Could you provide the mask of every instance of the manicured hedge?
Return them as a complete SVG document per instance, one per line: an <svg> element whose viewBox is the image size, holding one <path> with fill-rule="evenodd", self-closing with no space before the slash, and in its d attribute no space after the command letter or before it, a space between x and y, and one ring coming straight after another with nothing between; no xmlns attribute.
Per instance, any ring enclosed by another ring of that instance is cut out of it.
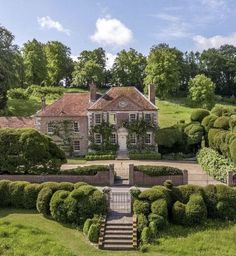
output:
<svg viewBox="0 0 236 256"><path fill-rule="evenodd" d="M85 159L89 161L96 160L115 160L116 156L117 155L112 154L109 154L105 155L87 155L86 154Z"/></svg>
<svg viewBox="0 0 236 256"><path fill-rule="evenodd" d="M142 165L138 166L134 166L134 171L139 171L145 173L146 175L153 176L161 176L178 175L183 175L183 174L182 170L179 169L174 167L164 166L149 166Z"/></svg>
<svg viewBox="0 0 236 256"><path fill-rule="evenodd" d="M214 128L222 129L227 130L229 129L229 122L230 118L226 116L220 116L222 117L218 117L215 121L214 124Z"/></svg>
<svg viewBox="0 0 236 256"><path fill-rule="evenodd" d="M70 169L70 170L63 171L63 174L74 175L96 175L98 172L109 171L109 166L105 165L91 165L89 166L84 166L80 167L80 166L74 169Z"/></svg>
<svg viewBox="0 0 236 256"><path fill-rule="evenodd" d="M65 154L59 148L49 137L45 136L37 131L33 129L0 129L0 173L8 173L12 174L19 173L29 173L33 174L44 173L57 173L59 170L62 164L66 162Z"/></svg>
<svg viewBox="0 0 236 256"><path fill-rule="evenodd" d="M211 113L207 110L203 109L197 109L193 111L190 117L191 121L203 122L202 121L203 119Z"/></svg>
<svg viewBox="0 0 236 256"><path fill-rule="evenodd" d="M23 208L24 206L24 190L26 186L30 184L30 183L23 181L17 181L9 183L8 188L9 189L10 201L11 206L15 207L16 208Z"/></svg>
<svg viewBox="0 0 236 256"><path fill-rule="evenodd" d="M42 188L42 185L40 184L30 184L24 187L24 197L23 202L24 208L29 209L35 209L36 207L37 198L39 193Z"/></svg>
<svg viewBox="0 0 236 256"><path fill-rule="evenodd" d="M132 160L160 160L161 158L161 154L156 152L154 153L129 153L129 158Z"/></svg>
<svg viewBox="0 0 236 256"><path fill-rule="evenodd" d="M202 121L201 123L204 128L206 132L210 131L208 130L214 127L214 123L217 118L217 116L212 114L207 116L202 120Z"/></svg>

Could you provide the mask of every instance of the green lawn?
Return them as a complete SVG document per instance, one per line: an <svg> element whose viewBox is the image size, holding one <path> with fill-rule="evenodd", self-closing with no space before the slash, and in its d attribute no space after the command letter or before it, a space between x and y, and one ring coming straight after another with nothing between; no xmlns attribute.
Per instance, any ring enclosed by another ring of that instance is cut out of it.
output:
<svg viewBox="0 0 236 256"><path fill-rule="evenodd" d="M101 251L90 245L81 232L77 230L43 217L43 216L32 211L8 209L0 209L0 255L9 256L17 255L26 256L43 256L47 255L54 256L83 256L122 255L129 255L135 256L143 254L137 252L113 252ZM152 245L146 255L155 256L213 256L231 256L236 255L236 223L222 222L213 221L200 228L185 228L178 226L171 226L161 233L161 237L157 240L156 245Z"/></svg>

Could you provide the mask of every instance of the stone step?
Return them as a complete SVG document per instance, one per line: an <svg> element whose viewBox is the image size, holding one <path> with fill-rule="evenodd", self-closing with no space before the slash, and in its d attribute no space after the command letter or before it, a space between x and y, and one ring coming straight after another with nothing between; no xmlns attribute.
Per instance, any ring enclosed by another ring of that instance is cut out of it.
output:
<svg viewBox="0 0 236 256"><path fill-rule="evenodd" d="M106 230L110 230L108 231L113 230L122 230L127 231L128 230L132 230L132 226L124 226L120 225L122 226L107 225L106 228Z"/></svg>
<svg viewBox="0 0 236 256"><path fill-rule="evenodd" d="M108 244L119 245L131 245L133 244L133 240L131 239L128 240L124 239L105 239L104 241L104 245Z"/></svg>
<svg viewBox="0 0 236 256"><path fill-rule="evenodd" d="M133 234L133 230L106 230L105 233L107 235L125 235L123 234L128 235L132 235Z"/></svg>
<svg viewBox="0 0 236 256"><path fill-rule="evenodd" d="M127 245L111 244L104 244L103 249L110 250L115 250L113 251L118 250L127 250L125 251L130 250L134 250L133 245Z"/></svg>
<svg viewBox="0 0 236 256"><path fill-rule="evenodd" d="M123 233L121 234L106 234L104 235L104 239L114 239L114 240L118 239L131 240L133 239L133 235L131 234Z"/></svg>
<svg viewBox="0 0 236 256"><path fill-rule="evenodd" d="M107 221L106 224L106 226L111 226L118 227L116 226L120 227L119 226L127 227L131 227L132 229L133 223L131 222L125 223L119 222Z"/></svg>

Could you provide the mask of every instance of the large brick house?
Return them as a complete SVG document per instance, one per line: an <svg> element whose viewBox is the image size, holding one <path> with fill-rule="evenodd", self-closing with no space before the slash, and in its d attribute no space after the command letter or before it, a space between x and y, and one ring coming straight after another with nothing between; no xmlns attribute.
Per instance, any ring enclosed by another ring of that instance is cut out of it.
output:
<svg viewBox="0 0 236 256"><path fill-rule="evenodd" d="M137 143L137 135L134 133L130 134L124 124L133 122L139 120L145 120L150 123L155 127L158 127L157 108L155 105L155 89L154 85L149 85L149 90L148 97L146 97L134 87L112 87L103 95L99 95L96 90L96 86L92 84L88 93L66 93L59 99L52 104L47 106L42 103L42 109L33 117L24 118L22 117L0 117L0 127L21 128L37 128L40 132L48 135L67 152L73 155L86 155L90 148L92 142L98 146L103 143L103 136L99 133L92 134L93 138L91 140L91 131L93 127L98 126L102 129L104 124L109 123L113 128L112 132L109 139L112 144L117 145L119 152L127 152L128 146L128 136L130 145L134 147ZM156 146L155 143L153 130L145 133L145 144L154 150Z"/></svg>

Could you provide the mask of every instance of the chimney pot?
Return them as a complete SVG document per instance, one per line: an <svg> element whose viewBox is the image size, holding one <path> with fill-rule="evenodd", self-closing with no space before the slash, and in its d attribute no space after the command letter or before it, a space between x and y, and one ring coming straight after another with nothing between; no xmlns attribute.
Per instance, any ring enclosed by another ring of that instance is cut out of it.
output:
<svg viewBox="0 0 236 256"><path fill-rule="evenodd" d="M148 87L148 97L149 101L150 101L155 105L156 90L156 89L154 84L150 84Z"/></svg>
<svg viewBox="0 0 236 256"><path fill-rule="evenodd" d="M45 96L42 96L41 99L41 107L42 111L44 111L46 107L46 100Z"/></svg>

